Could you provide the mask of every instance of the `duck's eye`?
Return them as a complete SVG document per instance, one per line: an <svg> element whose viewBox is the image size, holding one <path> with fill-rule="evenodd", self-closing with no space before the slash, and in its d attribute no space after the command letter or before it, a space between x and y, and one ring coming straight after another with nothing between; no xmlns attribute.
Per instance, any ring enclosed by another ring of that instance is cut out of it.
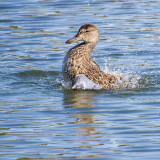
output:
<svg viewBox="0 0 160 160"><path fill-rule="evenodd" d="M85 32L89 32L90 31L86 29Z"/></svg>

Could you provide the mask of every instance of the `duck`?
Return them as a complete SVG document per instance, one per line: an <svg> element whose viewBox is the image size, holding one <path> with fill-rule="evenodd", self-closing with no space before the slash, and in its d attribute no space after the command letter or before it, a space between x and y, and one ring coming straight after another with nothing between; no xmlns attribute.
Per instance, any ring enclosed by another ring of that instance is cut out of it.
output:
<svg viewBox="0 0 160 160"><path fill-rule="evenodd" d="M63 77L65 82L71 82L72 87L75 83L78 76L84 74L89 80L90 80L96 84L100 85L102 89L112 89L116 80L117 80L115 76L108 74L101 70L100 66L91 58L91 53L94 47L95 47L99 40L99 32L96 26L92 24L83 24L79 29L77 34L72 38L66 41L67 45L78 41L83 41L69 50L65 56L63 62L62 69Z"/></svg>

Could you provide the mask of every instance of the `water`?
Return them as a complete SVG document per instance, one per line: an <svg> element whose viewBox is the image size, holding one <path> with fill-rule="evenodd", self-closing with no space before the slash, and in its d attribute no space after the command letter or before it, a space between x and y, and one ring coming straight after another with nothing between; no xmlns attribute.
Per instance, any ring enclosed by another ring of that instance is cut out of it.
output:
<svg viewBox="0 0 160 160"><path fill-rule="evenodd" d="M0 2L0 71L0 159L4 160L13 159L17 160L24 159L99 159L116 159L131 160L129 159L144 160L151 159L158 160L160 156L160 77L160 47L159 42L160 38L160 14L159 9L160 3L158 0L152 1L138 0L134 1L130 0L118 1L90 1L86 0L82 1L78 0L71 1L57 0L28 0L18 1L6 0ZM79 27L86 23L92 23L96 25L100 32L100 40L93 52L92 56L103 70L124 76L127 84L130 79L132 84L139 85L130 89L122 89L106 91L104 90L73 90L64 88L61 67L65 53L75 44L66 45L65 41L73 36L77 31Z"/></svg>

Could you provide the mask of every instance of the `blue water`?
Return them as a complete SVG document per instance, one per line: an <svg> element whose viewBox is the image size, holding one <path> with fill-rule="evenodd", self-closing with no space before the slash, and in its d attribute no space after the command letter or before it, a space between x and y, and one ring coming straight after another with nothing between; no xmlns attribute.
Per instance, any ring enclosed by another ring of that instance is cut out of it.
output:
<svg viewBox="0 0 160 160"><path fill-rule="evenodd" d="M160 1L156 0L152 1L138 0L109 1L83 0L66 1L62 0L25 0L21 1L15 0L0 1L0 89L0 160L45 159L69 159L128 160L134 159L139 160L145 160L150 159L159 160L160 154L160 42L160 10L159 12ZM86 23L93 23L98 27L100 34L100 40L92 53L92 57L104 70L108 69L115 74L121 73L128 80L130 79L139 85L130 89L108 90L78 90L66 89L64 86L61 68L64 56L67 52L74 44L69 45L65 44L66 40L74 36L80 26Z"/></svg>

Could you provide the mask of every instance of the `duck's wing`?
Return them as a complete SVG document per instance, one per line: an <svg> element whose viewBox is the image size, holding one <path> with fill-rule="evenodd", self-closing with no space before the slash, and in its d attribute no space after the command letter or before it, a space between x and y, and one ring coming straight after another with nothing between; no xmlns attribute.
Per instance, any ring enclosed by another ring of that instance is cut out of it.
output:
<svg viewBox="0 0 160 160"><path fill-rule="evenodd" d="M109 74L107 74L101 70L101 69L98 64L94 61L93 60L85 67L87 67L86 70L87 68L86 74L85 74L88 78L94 82L94 83L99 84L105 87L105 88L109 88L111 83L114 83L116 80L117 79L113 76Z"/></svg>

